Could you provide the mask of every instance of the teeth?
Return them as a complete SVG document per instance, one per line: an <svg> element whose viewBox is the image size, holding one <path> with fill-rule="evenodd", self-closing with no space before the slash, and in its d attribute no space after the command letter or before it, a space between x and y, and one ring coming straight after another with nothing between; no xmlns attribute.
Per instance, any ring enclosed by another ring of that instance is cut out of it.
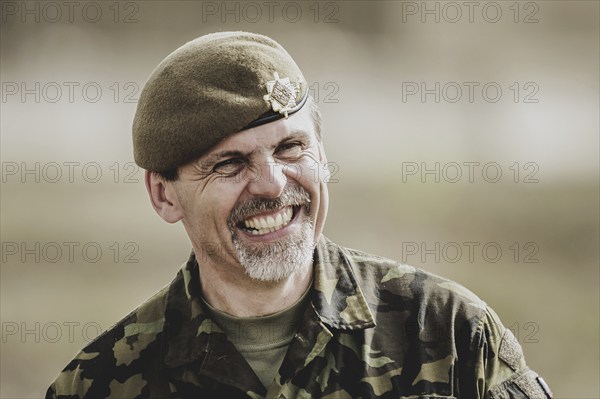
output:
<svg viewBox="0 0 600 399"><path fill-rule="evenodd" d="M288 208L287 208L284 214L284 223L288 223L291 219L293 212L291 208L292 207Z"/></svg>
<svg viewBox="0 0 600 399"><path fill-rule="evenodd" d="M283 211L279 212L275 217L271 216L255 218L246 220L244 222L245 228L252 229L251 232L254 235L261 235L266 234L270 232L276 231L286 226L290 221L293 215L293 211L291 207L286 207Z"/></svg>

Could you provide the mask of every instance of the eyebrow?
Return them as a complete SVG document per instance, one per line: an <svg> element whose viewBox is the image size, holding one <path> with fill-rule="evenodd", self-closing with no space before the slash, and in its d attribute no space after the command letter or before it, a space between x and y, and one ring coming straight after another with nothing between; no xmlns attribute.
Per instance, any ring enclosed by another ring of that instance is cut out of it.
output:
<svg viewBox="0 0 600 399"><path fill-rule="evenodd" d="M281 139L273 148L275 148L282 144L291 140L299 140L297 139L305 140L308 144L312 141L310 136L306 131L302 130L292 130L289 135Z"/></svg>
<svg viewBox="0 0 600 399"><path fill-rule="evenodd" d="M290 135L280 141L280 144L285 141L290 139L297 138L301 138L310 139L310 135L304 130L293 130L290 134Z"/></svg>

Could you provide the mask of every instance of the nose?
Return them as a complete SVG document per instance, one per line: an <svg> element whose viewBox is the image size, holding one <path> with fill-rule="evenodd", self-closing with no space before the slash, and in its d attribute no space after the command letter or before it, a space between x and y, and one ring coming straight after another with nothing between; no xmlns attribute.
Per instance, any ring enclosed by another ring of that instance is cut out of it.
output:
<svg viewBox="0 0 600 399"><path fill-rule="evenodd" d="M253 164L251 168L252 172L247 175L248 180L248 184L247 188L248 192L254 196L269 198L276 198L281 195L287 183L287 178L284 172L284 165L273 161L264 162Z"/></svg>

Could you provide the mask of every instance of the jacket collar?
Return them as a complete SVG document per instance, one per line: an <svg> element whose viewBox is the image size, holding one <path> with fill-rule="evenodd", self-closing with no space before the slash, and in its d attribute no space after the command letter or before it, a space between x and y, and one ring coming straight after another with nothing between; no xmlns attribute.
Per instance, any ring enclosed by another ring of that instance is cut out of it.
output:
<svg viewBox="0 0 600 399"><path fill-rule="evenodd" d="M366 300L357 281L357 277L353 270L358 270L352 259L344 249L321 235L315 255L313 305L321 321L333 329L354 330L375 327L375 322Z"/></svg>
<svg viewBox="0 0 600 399"><path fill-rule="evenodd" d="M218 326L210 319L204 310L201 299L198 265L193 250L190 257L177 274L170 286L167 298L165 313L165 322L163 333L162 349L164 364L169 367L176 367L197 360L206 354L209 348L209 334L222 333Z"/></svg>
<svg viewBox="0 0 600 399"><path fill-rule="evenodd" d="M199 268L194 252L183 266L170 286L166 305L162 347L162 355L165 366L173 368L199 360L205 361L208 353L216 347L224 344L227 355L233 356L234 346L228 342L224 333L209 317L202 302L199 275ZM314 263L314 283L311 298L312 306L308 307L307 312L311 312L326 326L332 329L347 330L356 330L374 327L375 321L352 268L356 268L346 250L322 236L315 250Z"/></svg>

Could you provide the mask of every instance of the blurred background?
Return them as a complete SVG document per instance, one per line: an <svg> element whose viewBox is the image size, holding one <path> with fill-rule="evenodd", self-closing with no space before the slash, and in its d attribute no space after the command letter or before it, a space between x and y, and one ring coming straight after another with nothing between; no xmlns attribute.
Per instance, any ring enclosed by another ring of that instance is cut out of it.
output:
<svg viewBox="0 0 600 399"><path fill-rule="evenodd" d="M599 61L599 1L504 1L492 2L326 1L322 2L80 1L75 2L1 1L1 164L1 313L2 327L0 389L1 398L39 398L62 368L90 341L171 280L192 249L181 225L166 225L151 209L143 183L143 173L132 162L131 125L139 92L152 70L166 55L190 39L213 31L244 30L267 34L283 44L301 67L324 117L324 141L334 178L329 184L331 199L326 235L340 244L393 258L460 282L488 302L522 343L529 365L545 378L558 398L599 398Z"/></svg>

